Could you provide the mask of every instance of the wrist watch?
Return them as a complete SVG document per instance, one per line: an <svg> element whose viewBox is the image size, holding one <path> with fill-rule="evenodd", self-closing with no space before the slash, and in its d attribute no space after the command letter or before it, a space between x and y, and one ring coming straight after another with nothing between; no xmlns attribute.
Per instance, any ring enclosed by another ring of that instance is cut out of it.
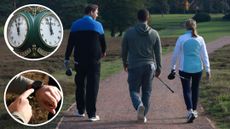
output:
<svg viewBox="0 0 230 129"><path fill-rule="evenodd" d="M35 94L37 91L38 90L42 87L43 87L43 82L38 80L36 80L32 83L31 88L35 89L34 90L34 93L31 95L35 96Z"/></svg>

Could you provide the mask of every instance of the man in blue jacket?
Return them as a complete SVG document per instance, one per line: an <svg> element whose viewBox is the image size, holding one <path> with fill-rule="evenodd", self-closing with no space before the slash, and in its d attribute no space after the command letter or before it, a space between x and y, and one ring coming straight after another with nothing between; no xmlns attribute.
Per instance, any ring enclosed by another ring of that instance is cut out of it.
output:
<svg viewBox="0 0 230 129"><path fill-rule="evenodd" d="M68 66L69 62L69 58L74 48L74 58L76 74L75 78L76 90L75 94L77 106L77 111L76 115L79 117L85 117L85 108L88 115L90 121L97 121L101 119L96 114L96 102L99 88L100 72L100 59L106 55L106 46L103 27L101 23L95 20L98 16L98 6L94 4L89 4L85 9L85 15L84 17L73 22L69 36L68 43L66 50L65 57L65 66Z"/></svg>

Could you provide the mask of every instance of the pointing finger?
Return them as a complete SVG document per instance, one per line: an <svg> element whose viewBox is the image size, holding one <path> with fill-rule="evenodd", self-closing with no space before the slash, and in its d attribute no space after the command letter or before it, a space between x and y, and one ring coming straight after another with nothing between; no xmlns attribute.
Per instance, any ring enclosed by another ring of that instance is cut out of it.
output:
<svg viewBox="0 0 230 129"><path fill-rule="evenodd" d="M24 92L20 95L21 98L25 98L25 99L31 95L34 91L34 89L30 88L32 89L29 89Z"/></svg>

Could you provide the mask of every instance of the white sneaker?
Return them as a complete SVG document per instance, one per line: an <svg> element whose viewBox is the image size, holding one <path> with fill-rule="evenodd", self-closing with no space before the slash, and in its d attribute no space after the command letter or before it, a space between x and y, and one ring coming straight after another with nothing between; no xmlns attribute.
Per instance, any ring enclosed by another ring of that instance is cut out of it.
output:
<svg viewBox="0 0 230 129"><path fill-rule="evenodd" d="M89 121L93 122L101 120L100 119L100 118L97 114L95 117L91 117L90 116Z"/></svg>
<svg viewBox="0 0 230 129"><path fill-rule="evenodd" d="M195 118L199 117L198 116L198 113L195 109L193 112Z"/></svg>
<svg viewBox="0 0 230 129"><path fill-rule="evenodd" d="M76 114L77 117L85 117L85 113L81 114L77 111Z"/></svg>
<svg viewBox="0 0 230 129"><path fill-rule="evenodd" d="M144 121L142 122L147 123L147 119L148 118L144 117Z"/></svg>
<svg viewBox="0 0 230 129"><path fill-rule="evenodd" d="M140 104L137 109L137 120L139 121L143 121L144 123L145 115L144 117L145 106L144 108L143 104Z"/></svg>
<svg viewBox="0 0 230 129"><path fill-rule="evenodd" d="M195 118L195 117L192 110L190 110L189 112L188 110L187 123L192 123Z"/></svg>

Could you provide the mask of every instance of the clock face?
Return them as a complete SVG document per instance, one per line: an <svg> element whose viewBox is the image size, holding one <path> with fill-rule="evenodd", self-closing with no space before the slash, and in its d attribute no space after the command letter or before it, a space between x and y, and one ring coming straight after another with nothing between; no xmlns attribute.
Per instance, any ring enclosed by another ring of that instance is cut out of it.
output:
<svg viewBox="0 0 230 129"><path fill-rule="evenodd" d="M46 15L41 19L40 26L39 31L40 29L40 35L42 39L45 44L46 45L50 47L57 47L61 40L63 35L63 30L61 24L61 22L57 19L55 15L49 14L51 15Z"/></svg>
<svg viewBox="0 0 230 129"><path fill-rule="evenodd" d="M20 15L17 15L13 16L8 25L7 30L7 37L9 42L11 46L16 47L20 47L24 42L25 41L28 30L28 27L27 20L24 16L19 14Z"/></svg>

